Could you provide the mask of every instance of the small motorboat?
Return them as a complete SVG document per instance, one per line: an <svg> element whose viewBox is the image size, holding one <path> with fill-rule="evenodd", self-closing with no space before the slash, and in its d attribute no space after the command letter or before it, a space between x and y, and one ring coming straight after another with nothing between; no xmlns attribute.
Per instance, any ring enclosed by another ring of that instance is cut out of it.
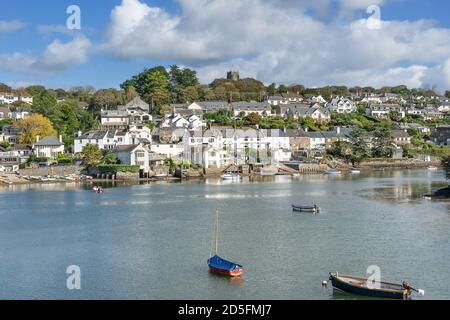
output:
<svg viewBox="0 0 450 320"><path fill-rule="evenodd" d="M298 204L294 204L292 205L293 211L300 212L309 212L318 213L320 212L320 208L315 204L313 206Z"/></svg>
<svg viewBox="0 0 450 320"><path fill-rule="evenodd" d="M351 169L350 172L352 174L360 174L361 172L361 170L357 169Z"/></svg>
<svg viewBox="0 0 450 320"><path fill-rule="evenodd" d="M432 166L428 167L428 170L431 171L437 171L438 169L438 168L434 166Z"/></svg>
<svg viewBox="0 0 450 320"><path fill-rule="evenodd" d="M295 173L291 175L294 177L300 177L301 176L300 173Z"/></svg>
<svg viewBox="0 0 450 320"><path fill-rule="evenodd" d="M410 298L413 292L417 292L418 294L423 296L425 294L424 290L418 290L409 286L408 282L405 281L401 284L397 284L385 282L381 282L377 284L374 281L367 278L363 278L341 275L337 273L330 273L329 281L330 280L334 288L350 293L368 297L394 299L406 300Z"/></svg>
<svg viewBox="0 0 450 320"><path fill-rule="evenodd" d="M221 175L221 179L224 180L239 180L241 178L238 174L232 173L227 173L223 175Z"/></svg>
<svg viewBox="0 0 450 320"><path fill-rule="evenodd" d="M104 189L100 187L94 186L92 189L92 191L98 194L104 193Z"/></svg>
<svg viewBox="0 0 450 320"><path fill-rule="evenodd" d="M334 175L338 175L342 173L340 170L332 169L325 171L326 174Z"/></svg>

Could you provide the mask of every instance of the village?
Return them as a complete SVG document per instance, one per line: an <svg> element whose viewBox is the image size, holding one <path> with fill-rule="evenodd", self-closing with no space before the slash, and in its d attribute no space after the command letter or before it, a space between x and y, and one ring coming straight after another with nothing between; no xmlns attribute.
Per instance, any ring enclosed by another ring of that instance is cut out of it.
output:
<svg viewBox="0 0 450 320"><path fill-rule="evenodd" d="M320 95L309 95L288 91L261 94L261 101L237 101L227 100L197 101L170 104L162 114L153 112L153 107L138 95L116 108L100 109L97 128L73 133L73 144L64 143L62 135L47 136L33 135L33 143L21 143L21 130L15 124L34 115L32 109L22 106L33 105L33 96L0 92L0 121L4 121L0 133L0 182L11 183L29 181L72 180L81 178L116 179L149 179L175 177L181 178L198 177L228 173L270 175L308 173L323 173L330 169L370 166L380 168L375 160L388 165L397 163L406 167L428 167L446 154L450 139L450 98L443 96L406 96L393 93L376 94L362 91L346 95L331 95L327 99ZM239 72L229 72L226 81L233 82L239 81ZM370 130L360 129L372 125ZM86 161L97 153L92 161Z"/></svg>

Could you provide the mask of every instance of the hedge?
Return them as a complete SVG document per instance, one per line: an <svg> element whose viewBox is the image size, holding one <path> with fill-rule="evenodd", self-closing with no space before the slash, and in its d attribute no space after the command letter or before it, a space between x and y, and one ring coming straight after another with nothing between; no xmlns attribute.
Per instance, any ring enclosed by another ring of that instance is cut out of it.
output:
<svg viewBox="0 0 450 320"><path fill-rule="evenodd" d="M122 165L99 165L98 168L100 171L100 173L110 173L114 174L119 172L128 173L126 172L135 173L139 173L140 169L140 166Z"/></svg>

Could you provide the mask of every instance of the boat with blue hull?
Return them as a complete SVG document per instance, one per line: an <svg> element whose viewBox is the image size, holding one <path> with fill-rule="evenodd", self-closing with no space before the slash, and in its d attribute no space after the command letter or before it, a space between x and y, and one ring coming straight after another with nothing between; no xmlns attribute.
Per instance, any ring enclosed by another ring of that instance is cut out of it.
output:
<svg viewBox="0 0 450 320"><path fill-rule="evenodd" d="M243 266L223 259L217 255L216 255L208 259L208 265L210 269L211 272L214 273L233 277L242 275L243 271Z"/></svg>
<svg viewBox="0 0 450 320"><path fill-rule="evenodd" d="M218 255L219 231L219 212L220 211L216 210L216 218L215 222L213 243L214 249L214 255L212 252L207 262L210 272L216 274L233 277L237 277L242 275L244 271L243 266L239 264L226 260L222 258Z"/></svg>
<svg viewBox="0 0 450 320"><path fill-rule="evenodd" d="M379 298L403 300L411 299L410 298L413 292L417 292L420 295L424 295L424 291L415 289L409 286L408 282L403 282L403 284L397 284L385 282L380 282L376 287L374 281L368 278L364 278L342 275L335 273L331 273L329 278L334 288L341 290L348 293L364 296L375 298Z"/></svg>

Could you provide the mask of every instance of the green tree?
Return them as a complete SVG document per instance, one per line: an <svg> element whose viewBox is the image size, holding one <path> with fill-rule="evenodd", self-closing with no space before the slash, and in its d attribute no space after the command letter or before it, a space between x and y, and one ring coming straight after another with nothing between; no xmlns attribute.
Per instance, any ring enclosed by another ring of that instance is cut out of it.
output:
<svg viewBox="0 0 450 320"><path fill-rule="evenodd" d="M176 65L174 65L170 67L170 73L169 71L171 85L174 86L178 85L184 88L191 86L197 86L199 83L197 76L197 72L193 70L188 68L183 68L185 69L180 68Z"/></svg>
<svg viewBox="0 0 450 320"><path fill-rule="evenodd" d="M374 138L373 139L373 146L372 151L373 157L380 158L390 157L392 150L392 144L393 142L392 133L390 129L382 127L378 127L373 133Z"/></svg>
<svg viewBox="0 0 450 320"><path fill-rule="evenodd" d="M74 100L67 100L62 102L57 105L58 113L58 118L54 124L59 133L63 135L63 140L66 145L72 144L74 139L74 134L80 129L80 125L77 113L78 102Z"/></svg>
<svg viewBox="0 0 450 320"><path fill-rule="evenodd" d="M89 110L93 112L98 112L103 109L108 110L115 109L116 107L124 102L124 97L122 93L115 89L102 89L95 92L94 94L90 99L89 106ZM131 86L127 90L132 92Z"/></svg>
<svg viewBox="0 0 450 320"><path fill-rule="evenodd" d="M247 124L253 126L258 125L260 124L262 120L262 116L257 113L250 113L245 119Z"/></svg>
<svg viewBox="0 0 450 320"><path fill-rule="evenodd" d="M83 164L88 167L95 166L101 163L102 157L102 153L98 146L96 145L91 144L87 144L83 149L81 153L82 161Z"/></svg>
<svg viewBox="0 0 450 320"><path fill-rule="evenodd" d="M41 95L47 91L45 87L40 85L33 85L26 88L25 89L25 90L27 93L35 98Z"/></svg>
<svg viewBox="0 0 450 320"><path fill-rule="evenodd" d="M158 109L163 104L169 103L169 92L170 76L166 70L163 66L159 66L151 69L146 69L139 74L132 77L132 79L125 81L121 86L122 89L127 90L130 86L134 87L139 95L147 102Z"/></svg>
<svg viewBox="0 0 450 320"><path fill-rule="evenodd" d="M353 127L351 132L349 135L349 139L352 146L353 155L351 159L352 162L355 163L359 162L366 158L370 156L370 149L367 142L366 138L366 134L365 130L359 127Z"/></svg>
<svg viewBox="0 0 450 320"><path fill-rule="evenodd" d="M32 106L31 108L34 113L38 113L48 118L53 122L57 120L59 116L57 108L56 109L57 103L56 98L51 94L47 91L44 91L34 97Z"/></svg>
<svg viewBox="0 0 450 320"><path fill-rule="evenodd" d="M119 164L120 161L119 160L116 154L111 151L112 150L105 149L103 150L101 150L101 163L103 164L110 165Z"/></svg>
<svg viewBox="0 0 450 320"><path fill-rule="evenodd" d="M8 93L12 91L12 88L4 83L0 83L0 92L3 92Z"/></svg>
<svg viewBox="0 0 450 320"><path fill-rule="evenodd" d="M342 159L346 162L356 162L357 159L355 158L354 157L353 145L349 142L343 141L336 141L332 146L328 153L334 156Z"/></svg>

